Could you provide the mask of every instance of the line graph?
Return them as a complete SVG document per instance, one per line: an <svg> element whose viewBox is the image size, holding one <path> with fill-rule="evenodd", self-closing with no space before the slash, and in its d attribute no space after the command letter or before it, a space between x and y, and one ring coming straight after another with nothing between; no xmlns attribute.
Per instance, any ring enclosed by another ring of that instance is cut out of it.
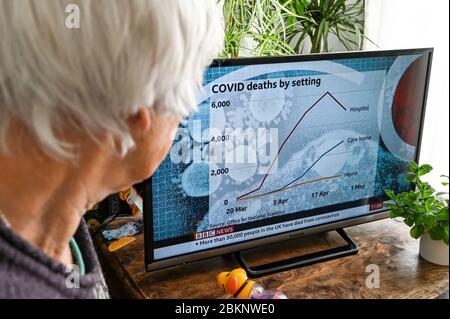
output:
<svg viewBox="0 0 450 319"><path fill-rule="evenodd" d="M307 115L312 110L327 96L333 99L334 102L345 111L347 111L346 107L328 91L327 91L304 112L300 118L296 123L282 143L274 159L270 165L268 170L258 187L236 198L237 201L245 199L253 198L262 196L263 194L250 197L248 196L256 192L262 188L267 178L271 172L272 168L274 164L277 160L281 152L288 141L294 132L299 126ZM320 156L311 167L307 170L298 178L281 188L276 190L268 193L272 193L284 190L291 185L300 179L324 156L343 143L345 141L342 141L336 145ZM310 181L313 182L318 182L323 180L318 180L316 181Z"/></svg>
<svg viewBox="0 0 450 319"><path fill-rule="evenodd" d="M292 186L291 185L295 183L305 176L322 158L345 142L343 140L337 144L322 154L316 159L312 165L311 165L298 177L282 187L275 190L258 195L238 198L237 200L243 200L252 199L280 192L285 191L301 186L313 183L320 182L331 179L338 178L341 176L337 175L325 177L296 184Z"/></svg>
<svg viewBox="0 0 450 319"><path fill-rule="evenodd" d="M323 157L339 146L345 142L343 141L340 142L331 148L321 155L319 157L306 171L297 178L287 184L280 189L283 189L287 187L288 187L302 178L320 161Z"/></svg>

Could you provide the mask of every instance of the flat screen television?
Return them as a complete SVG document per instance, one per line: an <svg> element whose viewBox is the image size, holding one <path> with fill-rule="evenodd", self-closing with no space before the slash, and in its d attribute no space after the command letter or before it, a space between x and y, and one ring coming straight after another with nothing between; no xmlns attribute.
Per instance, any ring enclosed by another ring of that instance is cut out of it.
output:
<svg viewBox="0 0 450 319"><path fill-rule="evenodd" d="M310 55L216 60L205 72L203 87L198 100L198 111L180 124L169 154L151 178L144 183L145 258L148 271L210 257L244 250L314 233L330 231L387 217L385 189L404 191L412 188L405 178L409 161L418 161L433 49L412 49L407 50L318 54Z"/></svg>

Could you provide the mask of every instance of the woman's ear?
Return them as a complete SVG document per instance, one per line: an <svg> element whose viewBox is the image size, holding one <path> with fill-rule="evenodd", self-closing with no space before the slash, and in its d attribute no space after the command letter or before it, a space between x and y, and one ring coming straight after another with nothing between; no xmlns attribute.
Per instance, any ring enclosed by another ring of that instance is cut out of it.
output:
<svg viewBox="0 0 450 319"><path fill-rule="evenodd" d="M147 131L150 127L151 122L151 118L150 109L146 107L141 107L136 114L133 115L129 117L128 121L129 127L130 125L131 130L135 131L136 130Z"/></svg>

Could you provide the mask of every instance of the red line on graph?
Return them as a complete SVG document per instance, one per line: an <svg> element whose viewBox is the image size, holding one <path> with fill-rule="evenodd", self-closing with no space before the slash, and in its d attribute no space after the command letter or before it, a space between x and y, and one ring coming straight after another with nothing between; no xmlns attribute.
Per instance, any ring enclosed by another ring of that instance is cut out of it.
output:
<svg viewBox="0 0 450 319"><path fill-rule="evenodd" d="M236 200L238 200L257 191L261 189L273 166L281 151L288 140L293 133L305 117L326 95L330 96L340 107L346 111L348 110L328 91L322 95L315 103L306 110L290 132L285 139L279 149L278 152L270 166L268 171L263 178L259 186L255 189L251 191L236 198Z"/></svg>

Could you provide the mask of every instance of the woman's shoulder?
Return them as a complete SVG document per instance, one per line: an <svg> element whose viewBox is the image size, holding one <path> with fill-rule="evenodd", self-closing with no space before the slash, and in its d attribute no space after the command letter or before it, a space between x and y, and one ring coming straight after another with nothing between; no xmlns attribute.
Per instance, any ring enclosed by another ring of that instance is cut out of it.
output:
<svg viewBox="0 0 450 319"><path fill-rule="evenodd" d="M81 276L76 267L68 267L54 260L22 239L11 230L0 223L0 298L109 298L108 292L96 254L85 223L82 221L75 237L80 247L86 266L86 274Z"/></svg>

